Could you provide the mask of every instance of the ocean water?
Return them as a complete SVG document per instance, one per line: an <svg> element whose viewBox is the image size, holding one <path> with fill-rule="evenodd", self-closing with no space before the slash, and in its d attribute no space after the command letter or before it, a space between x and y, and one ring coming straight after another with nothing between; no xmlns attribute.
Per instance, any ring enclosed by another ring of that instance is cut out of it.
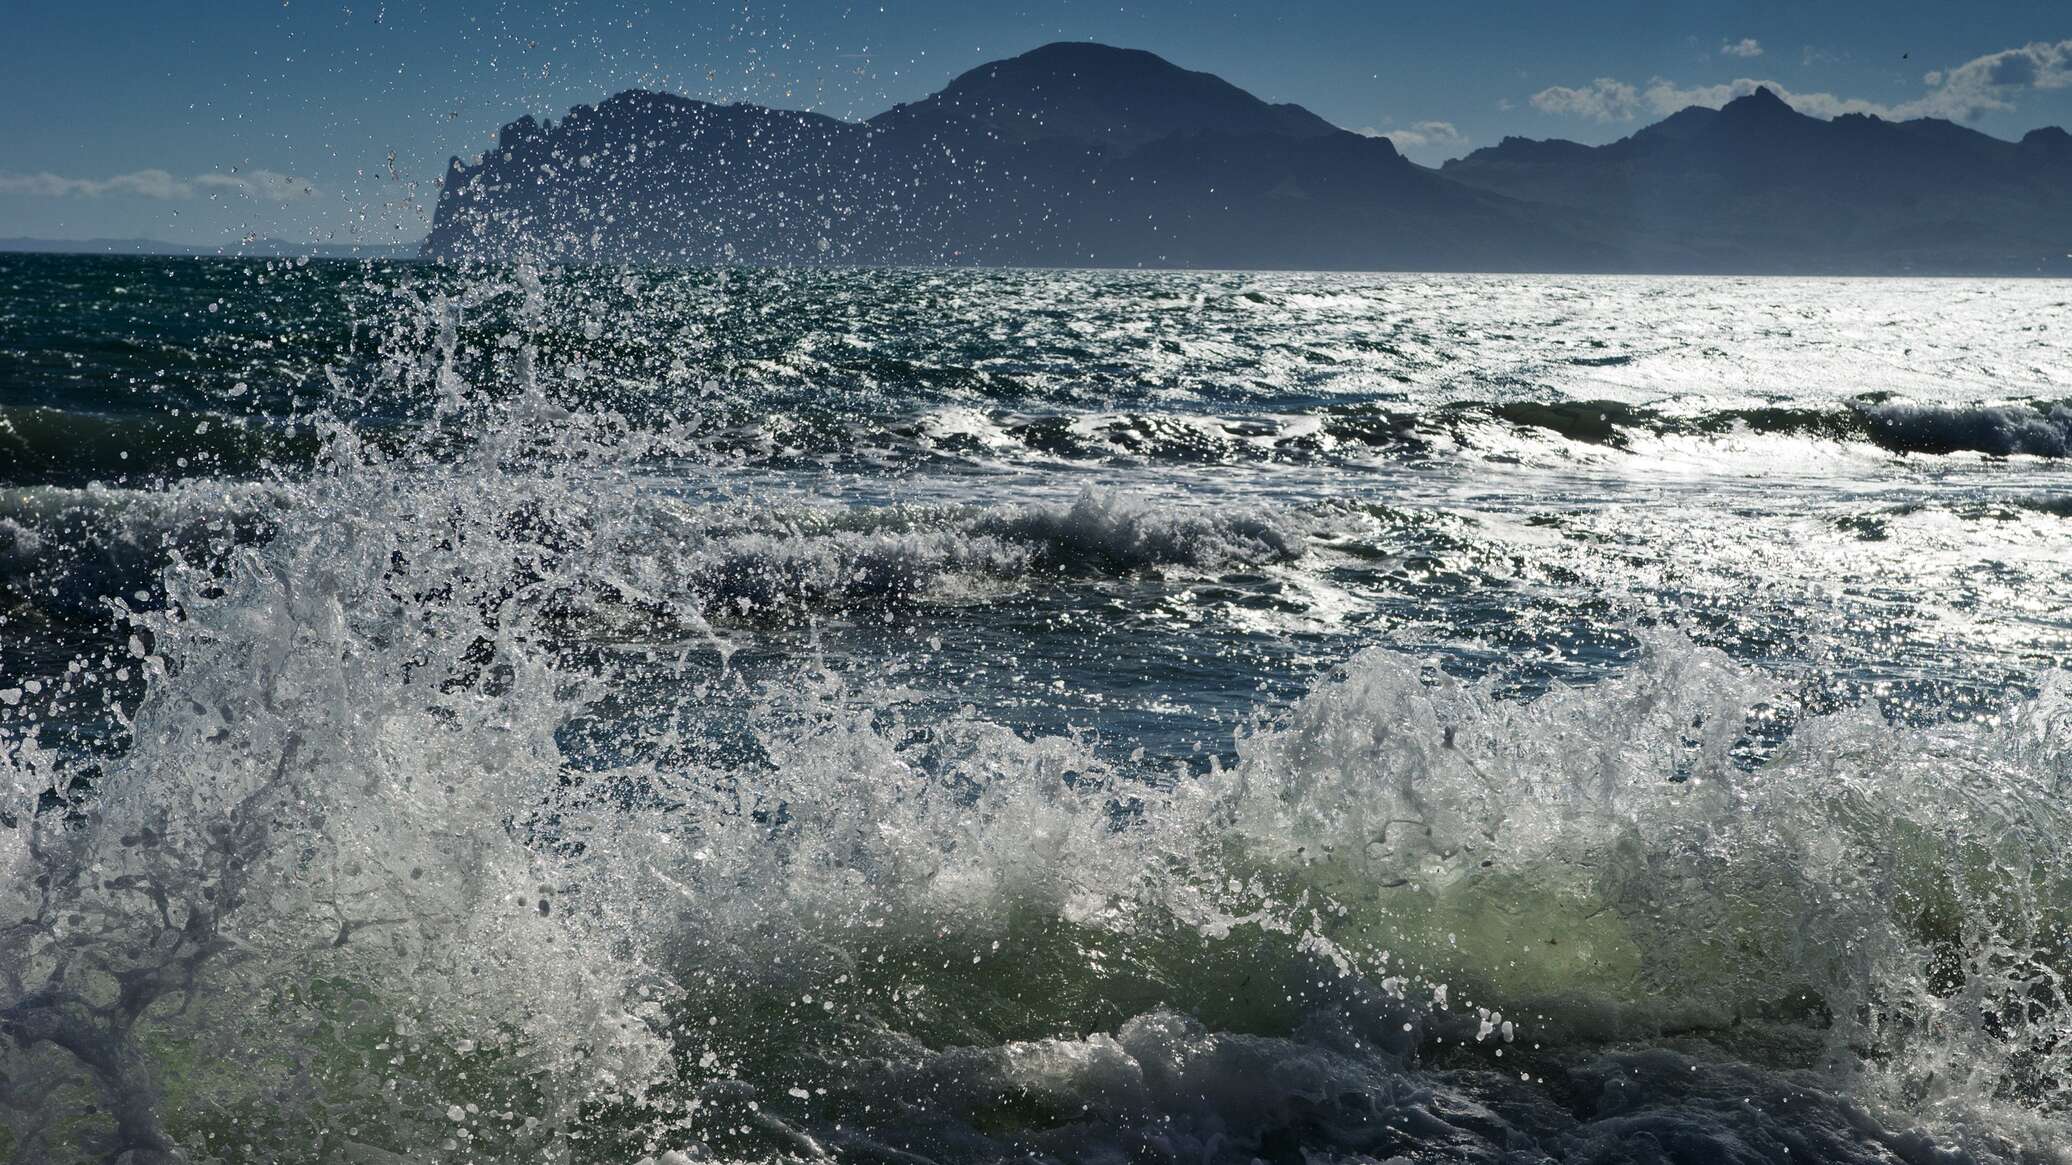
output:
<svg viewBox="0 0 2072 1165"><path fill-rule="evenodd" d="M0 256L0 1161L1161 1162L2049 1162L2072 1140L2072 855L2072 315L2063 283L1051 272L558 269Z"/></svg>

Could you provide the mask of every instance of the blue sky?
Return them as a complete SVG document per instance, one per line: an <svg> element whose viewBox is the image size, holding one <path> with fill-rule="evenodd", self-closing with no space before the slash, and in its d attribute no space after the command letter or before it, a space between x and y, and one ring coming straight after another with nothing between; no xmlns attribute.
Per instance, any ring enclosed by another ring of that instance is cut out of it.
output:
<svg viewBox="0 0 2072 1165"><path fill-rule="evenodd" d="M633 85L861 117L932 91L966 68L1059 38L1148 48L1188 67L1212 71L1271 100L1299 102L1345 128L1390 134L1412 158L1431 164L1511 134L1610 141L1687 103L1716 104L1765 81L1806 111L1946 116L2008 138L2043 124L2072 124L2072 7L2061 0L1749 0L1733 4L1652 0L1255 3L992 3L976 0L697 4L523 0L476 4L406 0L227 0L207 4L25 0L10 7L0 68L0 237L142 236L184 242L230 243L247 234L305 240L401 241L420 237L447 156L478 153L502 123L524 113L553 115Z"/></svg>

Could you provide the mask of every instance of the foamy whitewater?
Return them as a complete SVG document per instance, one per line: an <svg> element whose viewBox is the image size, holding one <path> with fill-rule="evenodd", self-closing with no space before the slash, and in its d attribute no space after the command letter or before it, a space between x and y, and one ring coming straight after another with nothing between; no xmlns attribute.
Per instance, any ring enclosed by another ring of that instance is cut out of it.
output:
<svg viewBox="0 0 2072 1165"><path fill-rule="evenodd" d="M2072 320L2062 283L1036 273L689 271L2 257L0 299L0 1159L27 1162L1353 1162L2062 1162L2072 1141L2072 854Z"/></svg>

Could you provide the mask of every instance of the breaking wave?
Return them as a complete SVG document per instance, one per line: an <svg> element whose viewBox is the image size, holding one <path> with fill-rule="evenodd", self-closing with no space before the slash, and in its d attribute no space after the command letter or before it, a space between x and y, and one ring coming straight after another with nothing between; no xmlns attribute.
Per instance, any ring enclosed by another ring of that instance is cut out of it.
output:
<svg viewBox="0 0 2072 1165"><path fill-rule="evenodd" d="M1904 453L1943 454L1955 452L1976 452L2003 456L2020 455L2059 458L2072 453L2072 408L2063 403L1998 406L1957 407L1890 401L1865 408L1871 438L1883 447Z"/></svg>
<svg viewBox="0 0 2072 1165"><path fill-rule="evenodd" d="M870 511L778 510L710 525L708 513L676 511L667 520L682 530L659 571L707 602L768 608L796 601L881 597L910 599L943 595L945 585L1021 578L1033 574L1118 574L1163 567L1217 568L1288 561L1304 554L1302 517L1268 510L1176 513L1089 489L1071 503L982 509L963 507L894 507Z"/></svg>

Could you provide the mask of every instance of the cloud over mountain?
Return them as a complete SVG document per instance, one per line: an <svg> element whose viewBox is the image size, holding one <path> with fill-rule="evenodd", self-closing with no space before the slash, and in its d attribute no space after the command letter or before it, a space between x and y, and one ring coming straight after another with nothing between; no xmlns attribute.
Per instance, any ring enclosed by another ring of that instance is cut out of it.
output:
<svg viewBox="0 0 2072 1165"><path fill-rule="evenodd" d="M1600 77L1590 84L1582 87L1551 86L1533 95L1531 99L1532 105L1543 112L1577 116L1603 122L1632 120L1640 111L1640 96L1636 87L1610 77Z"/></svg>
<svg viewBox="0 0 2072 1165"><path fill-rule="evenodd" d="M1468 140L1453 123L1439 120L1423 120L1406 127L1383 130L1367 126L1354 131L1364 136L1387 139L1401 151L1408 153L1452 150L1465 146Z"/></svg>
<svg viewBox="0 0 2072 1165"><path fill-rule="evenodd" d="M1986 112L2012 110L2022 92L2072 87L2072 41L2038 42L1981 56L1952 68L1929 71L1922 79L1928 90L1917 98L1897 103L1847 97L1824 91L1798 91L1773 79L1743 77L1722 83L1686 86L1658 75L1641 86L1604 76L1582 86L1550 86L1531 96L1532 106L1544 112L1602 122L1628 122L1644 114L1663 116L1694 105L1714 109L1766 87L1800 112L1827 118L1853 113L1874 114L1894 121L1930 116L1967 122ZM1722 46L1722 55L1752 59L1763 50L1752 37Z"/></svg>

